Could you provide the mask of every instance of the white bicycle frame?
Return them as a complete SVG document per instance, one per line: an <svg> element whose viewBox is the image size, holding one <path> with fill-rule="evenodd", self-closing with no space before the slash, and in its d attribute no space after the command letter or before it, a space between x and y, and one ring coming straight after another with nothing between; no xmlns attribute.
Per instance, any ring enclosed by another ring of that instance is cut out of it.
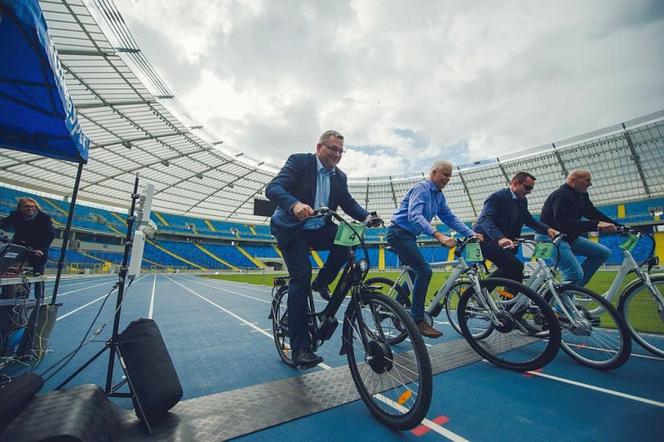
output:
<svg viewBox="0 0 664 442"><path fill-rule="evenodd" d="M652 282L649 273L640 266L638 264L629 250L623 250L623 261L612 283L608 290L601 294L604 298L611 302L619 292L623 282L628 273L634 271L637 276L650 291L653 296L654 296L660 311L664 311L664 298L657 288Z"/></svg>
<svg viewBox="0 0 664 442"><path fill-rule="evenodd" d="M451 291L452 287L460 278L462 274L468 272L470 282L473 286L475 293L482 293L481 287L477 276L473 271L469 272L471 268L462 256L457 259L453 260L429 263L433 267L438 267L449 266L453 267L452 272L443 285L439 288L426 311L431 316L435 308ZM395 281L395 285L400 285L405 283L410 293L412 293L414 284L408 271L412 270L409 266L403 265L399 267L402 271ZM489 306L484 305L491 313L491 319L495 326L499 326L500 322L494 313L499 309L491 296L481 298L485 304L488 299Z"/></svg>
<svg viewBox="0 0 664 442"><path fill-rule="evenodd" d="M562 300L557 291L554 284L555 278L553 273L546 263L544 259L538 258L536 261L536 265L531 275L524 284L536 291L538 295L543 296L547 291L552 294L556 307L574 327L579 327L588 326L587 321L574 304L573 302L566 303ZM592 314L601 313L599 308L597 312L593 311Z"/></svg>
<svg viewBox="0 0 664 442"><path fill-rule="evenodd" d="M621 286L625 278L630 272L634 271L642 282L646 285L656 299L660 311L664 310L664 298L657 288L652 283L649 273L641 268L636 261L630 251L623 249L623 261L609 289L600 295L610 302L619 294ZM554 276L547 264L543 259L537 259L537 264L526 284L541 294L547 288L557 299L558 304L562 304L554 288ZM591 312L593 314L602 314L603 308L599 307ZM557 245L562 238L557 238L553 243ZM576 309L574 305L569 306Z"/></svg>

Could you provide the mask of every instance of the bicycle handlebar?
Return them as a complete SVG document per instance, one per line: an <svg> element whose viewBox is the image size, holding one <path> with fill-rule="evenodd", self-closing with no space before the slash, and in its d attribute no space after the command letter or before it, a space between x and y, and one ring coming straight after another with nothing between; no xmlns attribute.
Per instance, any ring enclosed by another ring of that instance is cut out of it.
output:
<svg viewBox="0 0 664 442"><path fill-rule="evenodd" d="M341 222L348 224L348 222L342 216L326 207L321 207L313 211L315 212L313 216L304 219L309 219L313 218L329 216ZM365 226L371 228L376 228L380 226L384 226L384 221L379 217L375 211L371 212L369 217L360 223Z"/></svg>

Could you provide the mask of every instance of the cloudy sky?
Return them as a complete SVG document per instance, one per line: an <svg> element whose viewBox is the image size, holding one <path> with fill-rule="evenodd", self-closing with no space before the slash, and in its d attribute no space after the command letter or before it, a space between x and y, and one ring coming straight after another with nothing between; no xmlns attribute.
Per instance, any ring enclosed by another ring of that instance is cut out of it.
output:
<svg viewBox="0 0 664 442"><path fill-rule="evenodd" d="M546 144L653 112L664 108L664 2L656 0L536 1L398 1L376 0L340 1L309 1L115 0L141 50L193 116L232 149L280 167L289 153L314 151L318 135L326 129L337 129L345 135L347 152L339 166L353 177L420 173L435 159L448 159L459 165Z"/></svg>

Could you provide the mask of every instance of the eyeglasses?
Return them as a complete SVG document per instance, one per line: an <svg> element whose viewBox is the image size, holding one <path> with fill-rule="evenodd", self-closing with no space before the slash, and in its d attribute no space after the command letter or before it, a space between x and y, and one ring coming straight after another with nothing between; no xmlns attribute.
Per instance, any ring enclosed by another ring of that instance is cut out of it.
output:
<svg viewBox="0 0 664 442"><path fill-rule="evenodd" d="M24 209L36 209L36 206L32 205L23 205L19 208Z"/></svg>
<svg viewBox="0 0 664 442"><path fill-rule="evenodd" d="M528 191L532 191L534 188L534 186L532 185L524 185L524 189Z"/></svg>
<svg viewBox="0 0 664 442"><path fill-rule="evenodd" d="M324 143L321 144L324 146L325 146L331 150L341 155L342 154L346 151L342 148Z"/></svg>

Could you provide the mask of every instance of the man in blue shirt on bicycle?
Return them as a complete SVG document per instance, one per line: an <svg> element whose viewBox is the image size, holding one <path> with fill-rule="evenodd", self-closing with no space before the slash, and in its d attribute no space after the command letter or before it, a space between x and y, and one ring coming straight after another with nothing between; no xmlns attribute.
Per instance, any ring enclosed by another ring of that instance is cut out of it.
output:
<svg viewBox="0 0 664 442"><path fill-rule="evenodd" d="M437 161L433 165L428 179L413 186L406 194L399 208L392 218L392 223L388 230L387 239L389 244L398 255L402 263L409 266L414 280L411 309L411 315L417 324L422 335L431 338L439 338L443 333L424 322L425 298L432 275L431 267L417 246L417 236L422 233L432 237L442 245L451 248L456 244L453 239L436 230L431 224L432 217L437 216L445 224L464 236L476 236L481 242L484 236L474 232L463 223L448 207L442 190L452 177L452 164L447 161Z"/></svg>

